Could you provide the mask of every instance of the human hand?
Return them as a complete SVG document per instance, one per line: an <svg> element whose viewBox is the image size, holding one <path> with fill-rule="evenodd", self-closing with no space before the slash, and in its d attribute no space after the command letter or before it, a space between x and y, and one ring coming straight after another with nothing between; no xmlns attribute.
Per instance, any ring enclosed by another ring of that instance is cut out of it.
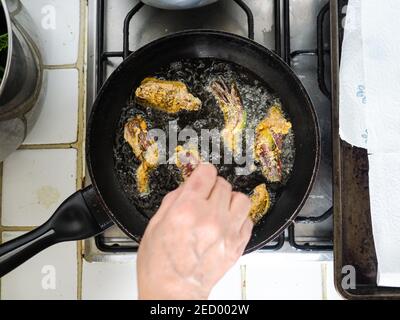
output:
<svg viewBox="0 0 400 320"><path fill-rule="evenodd" d="M150 221L139 247L137 266L139 295L139 299L207 299L212 288L218 281L234 264L242 254L250 238L253 224L248 215L251 206L250 199L244 194L232 191L232 187L225 179L218 177L216 168L210 164L201 164L179 188L166 195L158 211Z"/></svg>

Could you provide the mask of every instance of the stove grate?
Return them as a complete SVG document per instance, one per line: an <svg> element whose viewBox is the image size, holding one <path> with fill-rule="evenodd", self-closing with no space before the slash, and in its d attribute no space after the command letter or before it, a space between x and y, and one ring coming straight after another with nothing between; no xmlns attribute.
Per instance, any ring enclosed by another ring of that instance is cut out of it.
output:
<svg viewBox="0 0 400 320"><path fill-rule="evenodd" d="M274 50L284 61L290 65L292 60L296 57L302 55L316 55L318 60L317 68L319 88L324 95L330 99L331 95L330 91L326 82L326 68L325 59L330 51L324 47L324 25L329 12L329 2L322 8L318 15L317 22L317 48L309 50L301 50L291 51L290 36L290 0L274 0L275 38L275 46ZM123 27L123 47L121 51L104 51L105 19L105 0L99 0L97 3L98 7L97 28L97 42L96 89L98 93L105 80L105 70L108 59L118 57L122 60L129 56L132 52L129 45L129 34L130 24L133 18L145 5L140 1L128 12L124 20ZM331 208L319 216L303 217L297 217L294 223L288 228L287 239L290 245L295 249L307 251L324 251L333 249L332 242L332 238L327 241L328 244L296 243L296 224L314 224L322 222L332 216L333 208ZM138 245L126 246L121 246L114 244L110 245L101 234L95 238L96 247L101 251L106 252L137 252ZM248 37L254 41L254 19L252 11L243 0L233 0L246 14L248 26ZM283 247L285 243L285 231L273 241L261 250L277 251ZM281 14L281 2L283 1L283 12ZM283 27L283 40L282 37L282 25Z"/></svg>

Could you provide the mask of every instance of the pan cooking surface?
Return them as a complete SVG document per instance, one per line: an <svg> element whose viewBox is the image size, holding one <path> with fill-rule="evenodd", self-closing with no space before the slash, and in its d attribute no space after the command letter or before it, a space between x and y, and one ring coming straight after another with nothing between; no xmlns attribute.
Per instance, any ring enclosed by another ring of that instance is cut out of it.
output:
<svg viewBox="0 0 400 320"><path fill-rule="evenodd" d="M214 129L222 130L224 123L223 115L208 87L213 81L221 78L229 85L234 81L236 82L247 114L247 121L246 128L254 129L261 120L265 117L269 107L279 99L264 82L247 69L232 63L220 60L203 58L186 60L175 62L148 76L166 80L172 80L181 81L186 84L190 92L203 102L202 107L199 111L191 112L182 111L178 114L171 115L150 107L144 107L134 102L134 92L136 88L132 88L132 95L122 111L118 126L114 147L114 161L116 173L121 187L130 201L134 203L139 210L149 218L155 213L165 195L170 191L176 188L182 180L181 175L174 164L162 164L150 174L150 193L143 197L137 192L135 171L140 163L123 137L124 126L127 121L135 115L139 114L143 116L150 129L154 128L161 129L168 133L169 127L173 121L177 121L178 132L185 128L190 128L196 131L199 137L201 129ZM294 141L292 130L284 139L282 158L282 165L283 179L281 184L269 184L261 173L259 166L250 175L236 175L235 170L236 164L216 164L219 174L233 184L235 190L249 194L256 185L266 182L270 191L273 205L283 189L293 167L295 154ZM221 140L220 150L223 151L223 144ZM168 147L169 138L167 133L166 135ZM182 145L185 141L177 142ZM201 150L199 138L199 152ZM285 116L290 122L290 117Z"/></svg>

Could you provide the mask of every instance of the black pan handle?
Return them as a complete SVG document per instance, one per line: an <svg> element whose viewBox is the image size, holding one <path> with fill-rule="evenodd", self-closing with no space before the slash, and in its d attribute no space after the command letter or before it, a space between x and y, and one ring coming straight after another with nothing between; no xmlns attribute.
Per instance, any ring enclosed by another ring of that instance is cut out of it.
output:
<svg viewBox="0 0 400 320"><path fill-rule="evenodd" d="M62 203L49 220L41 226L22 236L5 243L0 246L0 278L41 251L52 245L60 242L85 239L101 232L113 224L103 208L93 187L91 186L75 193Z"/></svg>

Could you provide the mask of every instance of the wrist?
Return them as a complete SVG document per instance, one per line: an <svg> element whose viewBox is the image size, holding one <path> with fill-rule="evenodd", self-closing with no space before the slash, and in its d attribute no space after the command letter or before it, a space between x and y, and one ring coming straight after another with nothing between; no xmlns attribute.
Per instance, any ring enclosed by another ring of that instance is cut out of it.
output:
<svg viewBox="0 0 400 320"><path fill-rule="evenodd" d="M174 281L165 283L165 282L161 285L156 286L152 285L139 286L139 299L142 300L207 300L211 291L197 284L194 284L189 281Z"/></svg>

